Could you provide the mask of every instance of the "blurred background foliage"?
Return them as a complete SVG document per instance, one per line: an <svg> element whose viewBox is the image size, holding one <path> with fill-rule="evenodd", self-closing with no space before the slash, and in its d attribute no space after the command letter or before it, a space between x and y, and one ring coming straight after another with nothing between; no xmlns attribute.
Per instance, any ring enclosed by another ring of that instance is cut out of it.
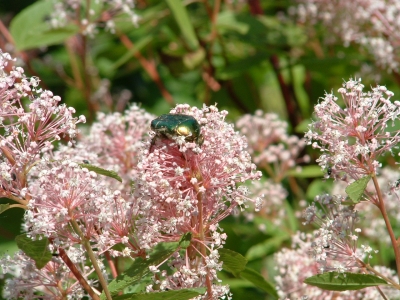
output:
<svg viewBox="0 0 400 300"><path fill-rule="evenodd" d="M229 121L234 122L244 114L253 114L257 109L275 113L288 122L289 133L302 137L312 116L312 109L325 92L336 91L344 81L352 77L362 77L365 87L377 84L386 85L396 96L400 94L396 76L379 69L368 53L353 45L345 47L339 43L324 43L327 33L325 28L317 23L311 28L299 23L287 11L297 4L293 1L259 0L195 0L175 1L137 0L134 12L139 17L136 25L124 14L112 16L115 23L114 32L102 30L109 17L94 0L82 1L82 15L90 5L98 28L90 34L82 34L82 19L78 18L63 28L50 30L47 24L53 5L52 1L19 0L15 1L0 1L0 48L16 57L30 76L38 76L41 80L41 86L61 96L63 102L77 110L77 115L84 114L88 120L88 125L95 120L96 112L123 112L130 103L136 102L155 115L166 113L179 102L197 106L217 104L219 108L229 111ZM286 218L281 226L272 225L269 220L257 217L249 221L239 217L227 218L222 225L228 236L226 247L245 255L254 269L261 270L266 279L272 281L275 273L272 254L285 246L290 246L290 236L302 227L298 214L300 200L311 200L316 194L329 191L332 183L321 179L323 174L318 167L308 166L302 173L288 172L281 182L288 191L287 203L285 204ZM0 254L15 252L14 236L20 233L23 211L9 210L0 215ZM222 274L223 281L230 284L234 299L267 299L267 295L244 281ZM308 147L305 151L311 156L311 165L317 156ZM388 263L392 258L390 254L379 258ZM253 229L264 224L267 229L262 231Z"/></svg>

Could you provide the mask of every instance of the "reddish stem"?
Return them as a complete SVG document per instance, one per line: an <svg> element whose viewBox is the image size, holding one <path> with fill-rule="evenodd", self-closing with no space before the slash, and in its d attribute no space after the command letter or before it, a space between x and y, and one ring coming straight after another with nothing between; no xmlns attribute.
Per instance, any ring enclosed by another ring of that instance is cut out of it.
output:
<svg viewBox="0 0 400 300"><path fill-rule="evenodd" d="M133 54L135 58L137 58L140 63L145 70L156 84L158 87L162 95L165 99L171 106L174 105L174 101L172 96L168 91L164 85L158 72L156 68L155 63L148 60L138 51L135 51ZM125 46L125 47L130 50L135 46L125 34L120 34L119 37L121 41Z"/></svg>
<svg viewBox="0 0 400 300"><path fill-rule="evenodd" d="M61 258L63 260L70 270L74 275L78 281L82 286L94 300L100 300L99 296L95 293L91 287L87 282L80 272L69 258L65 251L61 248L59 248L58 250Z"/></svg>

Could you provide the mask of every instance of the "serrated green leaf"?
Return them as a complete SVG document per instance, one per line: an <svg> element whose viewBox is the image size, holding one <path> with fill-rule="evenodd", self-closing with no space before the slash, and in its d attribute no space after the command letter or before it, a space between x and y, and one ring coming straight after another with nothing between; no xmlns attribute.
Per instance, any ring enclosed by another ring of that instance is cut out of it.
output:
<svg viewBox="0 0 400 300"><path fill-rule="evenodd" d="M189 46L193 50L197 50L199 46L199 43L193 27L188 14L184 5L181 0L166 0L167 3L179 27Z"/></svg>
<svg viewBox="0 0 400 300"><path fill-rule="evenodd" d="M112 296L116 295L125 288L131 285L135 285L145 276L150 273L149 266L157 265L168 259L176 250L162 250L155 253L147 260L143 260L142 258L137 258L129 269L110 282L109 286L109 290ZM101 299L106 299L104 293L101 294Z"/></svg>
<svg viewBox="0 0 400 300"><path fill-rule="evenodd" d="M223 263L223 269L229 272L230 272L237 277L239 277L240 272L241 272L246 268L247 260L246 258L239 253L236 252L228 249L219 249L220 259Z"/></svg>
<svg viewBox="0 0 400 300"><path fill-rule="evenodd" d="M322 274L316 275L308 278L304 280L304 283L321 288L321 289L335 291L358 290L368 287L383 285L387 285L386 281L376 276L368 274L343 273L333 272L328 272Z"/></svg>
<svg viewBox="0 0 400 300"><path fill-rule="evenodd" d="M345 191L349 197L353 202L353 204L355 204L359 203L364 192L367 186L367 185L371 178L371 176L367 176L355 181L346 187Z"/></svg>
<svg viewBox="0 0 400 300"><path fill-rule="evenodd" d="M6 203L8 204L0 204L0 214L4 212L9 209L10 209L10 204Z"/></svg>
<svg viewBox="0 0 400 300"><path fill-rule="evenodd" d="M162 292L147 293L129 294L113 297L114 300L188 300L203 294L206 292L206 288L191 288L189 289L173 290Z"/></svg>
<svg viewBox="0 0 400 300"><path fill-rule="evenodd" d="M300 168L293 169L288 171L286 175L291 176L299 178L312 178L319 177L323 176L323 172L321 171L321 167L320 167L316 165L311 165L313 166L303 166Z"/></svg>
<svg viewBox="0 0 400 300"><path fill-rule="evenodd" d="M45 18L49 16L54 9L54 5L52 1L37 1L23 10L16 16L12 19L10 26L10 32L14 39L15 44L18 50L24 50L57 44L61 43L69 37L79 32L79 27L72 24L60 29L51 29L49 25L45 22Z"/></svg>
<svg viewBox="0 0 400 300"><path fill-rule="evenodd" d="M25 233L17 236L15 240L17 244L19 249L23 251L26 255L35 261L35 266L39 269L43 268L51 259L52 255L48 248L49 240L45 237L40 240L36 240L34 241L27 237Z"/></svg>
<svg viewBox="0 0 400 300"><path fill-rule="evenodd" d="M97 174L102 175L113 178L119 181L120 182L122 182L122 178L114 171L110 170L108 170L95 166L88 164L79 164L82 168L86 168L90 171L92 171L96 173Z"/></svg>
<svg viewBox="0 0 400 300"><path fill-rule="evenodd" d="M244 268L246 269L241 272L240 273L240 277L245 279L249 281L259 288L271 295L275 298L278 298L278 295L273 285L265 280L263 276L259 273L254 270L248 268Z"/></svg>
<svg viewBox="0 0 400 300"><path fill-rule="evenodd" d="M183 234L183 235L180 240L179 242L179 246L183 249L185 249L189 246L191 242L192 234L190 232Z"/></svg>

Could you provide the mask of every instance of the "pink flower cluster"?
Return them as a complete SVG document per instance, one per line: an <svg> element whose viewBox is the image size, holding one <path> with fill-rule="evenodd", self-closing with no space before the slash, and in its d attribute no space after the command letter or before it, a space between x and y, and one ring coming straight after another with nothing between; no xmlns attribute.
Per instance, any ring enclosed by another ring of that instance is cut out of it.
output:
<svg viewBox="0 0 400 300"><path fill-rule="evenodd" d="M38 290L42 294L39 298L45 300L62 299L66 294L71 299L82 299L86 295L84 290L76 279L60 258L55 257L43 268L39 270L35 265L34 261L28 257L22 251L18 251L13 257L6 255L0 259L0 264L4 273L12 274L14 278L7 281L3 291L3 297L6 299L39 299ZM92 272L92 269L85 266L86 258L82 249L75 248L71 248L68 253L75 265L81 272L83 276L91 286L95 286L98 281L88 278Z"/></svg>
<svg viewBox="0 0 400 300"><path fill-rule="evenodd" d="M96 122L91 125L89 133L80 139L74 148L63 146L54 155L54 160L70 159L80 163L86 163L101 167L101 168L115 171L122 179L122 183L107 177L103 179L109 188L121 191L122 194L127 195L131 193L132 187L132 179L136 177L138 161L147 144L145 144L150 138L149 133L151 120L156 117L134 104L123 113L117 113L110 114L98 113Z"/></svg>
<svg viewBox="0 0 400 300"><path fill-rule="evenodd" d="M357 179L376 171L380 165L378 158L387 153L392 153L396 146L400 141L400 132L396 130L390 131L389 127L394 126L394 122L400 115L400 102L389 100L394 94L383 86L374 87L371 91L365 92L360 80L349 79L338 91L341 95L344 108L340 104L340 100L333 94L327 94L315 107L315 113L319 120L313 122L305 136L309 144L320 150L322 154L317 161L322 168L329 171L335 178L339 178L346 173L350 178Z"/></svg>
<svg viewBox="0 0 400 300"><path fill-rule="evenodd" d="M358 299L367 300L373 300L381 298L381 295L375 287L371 287L356 291L346 291L342 292L328 291L323 290L314 286L308 285L304 283L305 279L318 273L319 265L310 254L311 249L314 247L312 234L298 233L292 237L292 247L283 249L275 254L275 260L277 264L276 268L278 275L274 276L277 283L277 288L280 299L310 299L321 300L330 299L353 300ZM385 267L378 266L374 268L388 278L395 279L396 277L395 272ZM395 299L398 295L398 291L392 288L386 287L381 288L388 299Z"/></svg>
<svg viewBox="0 0 400 300"><path fill-rule="evenodd" d="M184 257L177 257L174 263L175 273L165 279L164 288L209 286L208 281L217 279L215 271L220 269L218 250L224 243L227 235L218 233L218 223L235 209L246 207L246 202L250 200L247 187L237 185L247 180L258 180L262 174L256 172L247 149L246 140L233 130L233 126L225 122L226 111L220 111L214 106L199 109L185 105L178 105L170 114L183 114L193 116L201 126L201 133L204 139L202 145L186 141L179 136L170 140L155 138L149 152L144 154L138 165L138 176L135 181L140 220L136 223L141 234L139 240L142 247L150 248L161 241L178 241L182 234L189 232L193 234L192 243ZM216 300L228 291L214 284L207 294ZM254 201L257 210L262 201L260 197Z"/></svg>
<svg viewBox="0 0 400 300"><path fill-rule="evenodd" d="M263 113L260 109L253 115L247 114L241 117L236 123L241 133L245 135L248 141L249 147L249 152L257 165L262 168L266 168L271 177L275 177L282 178L287 171L302 162L308 160L309 157L299 158L301 152L305 146L305 141L293 135L288 135L287 130L287 123L279 119L278 115L271 113Z"/></svg>
<svg viewBox="0 0 400 300"><path fill-rule="evenodd" d="M280 225L284 223L287 216L285 209L285 203L288 193L281 183L286 176L288 171L293 169L301 163L309 161L309 156L305 156L301 157L301 153L306 145L305 140L293 135L288 135L288 124L284 121L279 119L278 115L273 113L264 113L260 110L257 110L254 115L247 114L241 117L236 124L240 131L247 139L249 147L249 152L258 168L263 169L269 176L268 180L260 182L256 182L251 188L254 194L262 196L265 200L262 210L257 214L271 221L276 225ZM254 210L245 211L246 219L250 220L254 218ZM260 230L266 229L261 225Z"/></svg>
<svg viewBox="0 0 400 300"><path fill-rule="evenodd" d="M398 34L400 27L398 20L400 16L400 6L396 0L356 0L352 1L340 0L336 1L324 0L298 0L298 5L295 9L297 15L302 22L309 22L311 29L318 22L322 22L325 28L333 34L330 36L335 36L342 40L345 46L354 43L366 48L375 58L377 64L390 71L397 71L399 64L399 57L398 46L400 39Z"/></svg>
<svg viewBox="0 0 400 300"><path fill-rule="evenodd" d="M180 139L161 142L152 147L152 152L144 154L138 165L138 176L135 180L141 213L145 217L142 226L144 234L142 242L144 247L150 247L160 239L167 240L176 240L181 234L186 232L199 233L200 217L205 229L214 231L219 221L226 217L236 208L245 207L246 202L250 200L248 188L236 184L249 180L258 180L262 174L255 171L255 166L251 161L247 148L246 140L233 130L233 126L225 122L226 111L219 112L215 106L205 107L201 110L187 105L178 105L170 114L183 114L193 116L201 125L201 133L204 138L204 143L200 146L192 142L186 142ZM260 198L255 200L257 210L262 202Z"/></svg>
<svg viewBox="0 0 400 300"><path fill-rule="evenodd" d="M72 116L74 110L58 103L61 98L39 88L37 78L26 78L22 68L12 68L8 73L6 68L11 59L8 54L1 53L1 76L0 80L1 104L0 112L1 122L0 149L4 155L0 164L3 195L20 203L19 207L26 209L24 228L31 239L49 238L52 252L61 254L55 257L41 270L35 269L33 260L18 252L14 258L6 257L0 261L3 272L11 273L16 277L7 281L6 294L11 297L25 297L29 300L38 295L46 299L61 297L81 298L88 290L93 294L93 282L87 277L95 271L103 287L107 285L108 275L102 262L107 258L115 276L118 270L112 263L113 256L143 257L160 242L176 242L186 233L192 233L191 245L185 250L177 251L168 264L169 269L160 271L159 266L151 266L154 283L147 286L147 291L207 286L207 293L203 297L209 299L230 298L229 287L218 284L217 272L222 268L218 252L227 237L220 229L219 222L236 210L245 209L250 200L258 210L262 202L261 197L251 200L249 191L242 183L259 179L261 175L251 161L245 138L235 131L232 125L225 122L226 111L220 111L214 106L199 109L185 105L178 105L170 113L193 116L201 126L202 143L187 142L182 136L163 138L149 134L151 120L155 117L134 105L123 114L100 115L87 136L79 136L80 141L69 140L67 145L54 150L54 143L64 137L74 138L77 133L76 124L85 120L82 116L78 119ZM113 178L96 173L82 163L116 171L122 177L122 184ZM83 291L74 272L79 272L88 283ZM83 266L74 271L69 267L73 263ZM67 277L55 282L54 274ZM111 249L118 244L119 250Z"/></svg>
<svg viewBox="0 0 400 300"><path fill-rule="evenodd" d="M48 91L39 88L39 79L34 77L26 78L23 68L11 66L12 60L9 54L0 52L0 127L2 131L0 138L0 148L4 158L0 164L1 195L8 197L19 197L21 190L26 187L27 179L26 177L32 167L40 160L44 153L51 151L54 143L62 138L74 138L77 133L76 124L85 122L85 116L73 117L74 109L63 104L59 104L61 98ZM7 68L12 70L7 73Z"/></svg>

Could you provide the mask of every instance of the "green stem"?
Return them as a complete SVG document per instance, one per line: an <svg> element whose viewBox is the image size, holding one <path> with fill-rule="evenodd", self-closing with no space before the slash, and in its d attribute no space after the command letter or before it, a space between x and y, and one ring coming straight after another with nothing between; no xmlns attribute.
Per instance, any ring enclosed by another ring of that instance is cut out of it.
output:
<svg viewBox="0 0 400 300"><path fill-rule="evenodd" d="M76 267L72 261L70 259L63 248L59 248L59 253L61 258L68 267L73 274L81 285L88 293L91 298L95 300L100 300L100 299L97 294L96 295L92 288L87 282L80 272Z"/></svg>
<svg viewBox="0 0 400 300"><path fill-rule="evenodd" d="M71 218L71 223L76 233L80 236L82 243L86 250L95 270L101 285L106 296L108 300L112 300L111 294L110 293L108 289L107 283L102 274L102 272L97 262L97 259L91 247L90 243L86 238L83 233L80 229L78 224L75 220Z"/></svg>
<svg viewBox="0 0 400 300"><path fill-rule="evenodd" d="M400 284L397 283L393 280L385 276L379 272L377 271L368 264L364 263L362 260L358 259L357 258L357 262L365 268L370 272L386 281L392 285L395 288L399 290L400 290Z"/></svg>

